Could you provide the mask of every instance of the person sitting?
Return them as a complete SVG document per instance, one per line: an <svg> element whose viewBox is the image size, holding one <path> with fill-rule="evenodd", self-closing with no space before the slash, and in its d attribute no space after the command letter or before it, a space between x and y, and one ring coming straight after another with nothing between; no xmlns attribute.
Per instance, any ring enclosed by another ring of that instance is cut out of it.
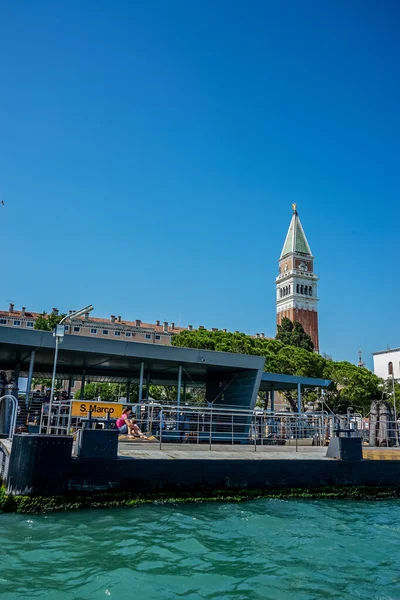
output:
<svg viewBox="0 0 400 600"><path fill-rule="evenodd" d="M138 436L144 439L147 439L138 426L135 418L130 418L132 414L132 409L128 407L123 410L121 417L117 419L116 424L119 433L124 435L128 434L129 437L133 437Z"/></svg>
<svg viewBox="0 0 400 600"><path fill-rule="evenodd" d="M141 437L139 438L148 439L146 435L142 433L142 432L137 424L136 420L137 419L133 417L130 421L132 429L133 429L135 435Z"/></svg>

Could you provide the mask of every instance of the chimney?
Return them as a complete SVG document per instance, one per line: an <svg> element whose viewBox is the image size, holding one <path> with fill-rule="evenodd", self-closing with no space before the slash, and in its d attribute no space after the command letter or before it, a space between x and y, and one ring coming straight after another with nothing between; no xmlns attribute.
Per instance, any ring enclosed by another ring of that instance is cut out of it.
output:
<svg viewBox="0 0 400 600"><path fill-rule="evenodd" d="M260 336L259 332L258 334L257 332L255 335L256 338L259 338Z"/></svg>
<svg viewBox="0 0 400 600"><path fill-rule="evenodd" d="M111 323L115 323L116 317L113 315L111 315L110 318Z"/></svg>
<svg viewBox="0 0 400 600"><path fill-rule="evenodd" d="M160 326L160 320L157 320L156 323L157 326Z"/></svg>
<svg viewBox="0 0 400 600"><path fill-rule="evenodd" d="M74 311L71 309L70 308L68 312L69 314L70 316Z"/></svg>
<svg viewBox="0 0 400 600"><path fill-rule="evenodd" d="M141 326L141 321L140 319L136 319L135 322L136 326L139 327Z"/></svg>
<svg viewBox="0 0 400 600"><path fill-rule="evenodd" d="M121 316L118 316L118 320L117 318L119 324L120 322L121 324Z"/></svg>
<svg viewBox="0 0 400 600"><path fill-rule="evenodd" d="M188 325L188 330L191 331L193 330L193 326L192 325Z"/></svg>
<svg viewBox="0 0 400 600"><path fill-rule="evenodd" d="M14 310L14 305L15 304L11 303L9 305L9 311L11 314Z"/></svg>
<svg viewBox="0 0 400 600"><path fill-rule="evenodd" d="M175 329L175 324L173 321L171 324L172 329Z"/></svg>
<svg viewBox="0 0 400 600"><path fill-rule="evenodd" d="M265 336L264 332L263 331L261 334L261 338L263 338L264 340Z"/></svg>
<svg viewBox="0 0 400 600"><path fill-rule="evenodd" d="M89 312L85 312L84 315L84 319L87 320L89 319Z"/></svg>
<svg viewBox="0 0 400 600"><path fill-rule="evenodd" d="M22 307L21 316L24 317L25 317L26 307Z"/></svg>
<svg viewBox="0 0 400 600"><path fill-rule="evenodd" d="M217 332L218 330L218 328L212 328L212 332Z"/></svg>
<svg viewBox="0 0 400 600"><path fill-rule="evenodd" d="M58 315L59 311L59 309L57 308L52 308L52 313L56 315Z"/></svg>
<svg viewBox="0 0 400 600"><path fill-rule="evenodd" d="M223 332L225 332L226 334L227 330L226 327L225 329L224 327Z"/></svg>
<svg viewBox="0 0 400 600"><path fill-rule="evenodd" d="M199 330L203 330L206 328L202 325L199 325Z"/></svg>
<svg viewBox="0 0 400 600"><path fill-rule="evenodd" d="M164 333L168 333L168 322L165 321L163 324L163 329Z"/></svg>
<svg viewBox="0 0 400 600"><path fill-rule="evenodd" d="M239 334L240 333L237 329L235 332L235 334Z"/></svg>

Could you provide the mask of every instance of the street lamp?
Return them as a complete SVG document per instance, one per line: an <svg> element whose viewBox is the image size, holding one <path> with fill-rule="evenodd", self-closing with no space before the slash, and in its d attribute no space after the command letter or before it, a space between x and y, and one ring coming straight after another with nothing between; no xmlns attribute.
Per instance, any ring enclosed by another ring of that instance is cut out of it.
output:
<svg viewBox="0 0 400 600"><path fill-rule="evenodd" d="M64 322L68 319L71 321L83 315L83 314L91 312L94 308L92 304L83 308L73 312L67 315L61 319L59 323L54 330L53 335L56 339L54 362L53 369L51 389L49 408L47 429L46 432L48 435L51 431L51 414L52 408L56 374L56 370L58 354L58 350L59 344L64 340L65 329Z"/></svg>

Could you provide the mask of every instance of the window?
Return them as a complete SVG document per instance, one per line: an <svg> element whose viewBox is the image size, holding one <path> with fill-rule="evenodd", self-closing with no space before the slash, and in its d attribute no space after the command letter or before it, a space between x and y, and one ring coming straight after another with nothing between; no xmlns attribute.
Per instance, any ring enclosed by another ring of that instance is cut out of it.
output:
<svg viewBox="0 0 400 600"><path fill-rule="evenodd" d="M388 374L393 376L393 364L394 363L390 362L388 364Z"/></svg>
<svg viewBox="0 0 400 600"><path fill-rule="evenodd" d="M0 325L5 325L7 324L7 320L3 318L1 318L0 321Z"/></svg>
<svg viewBox="0 0 400 600"><path fill-rule="evenodd" d="M161 338L161 335L157 335L159 334L155 335L155 339L158 340L162 339Z"/></svg>
<svg viewBox="0 0 400 600"><path fill-rule="evenodd" d="M90 333L94 335L97 334L97 329L95 328L91 328Z"/></svg>
<svg viewBox="0 0 400 600"><path fill-rule="evenodd" d="M28 322L26 322L26 327L29 328L33 328L34 326L34 322L30 321Z"/></svg>
<svg viewBox="0 0 400 600"><path fill-rule="evenodd" d="M63 326L65 327L65 332L68 332L70 328L70 326L68 325Z"/></svg>
<svg viewBox="0 0 400 600"><path fill-rule="evenodd" d="M151 334L147 333L145 336L145 340L146 339L150 340L151 338Z"/></svg>
<svg viewBox="0 0 400 600"><path fill-rule="evenodd" d="M13 323L14 326L20 326L21 322L20 320L14 320Z"/></svg>
<svg viewBox="0 0 400 600"><path fill-rule="evenodd" d="M115 331L114 334L115 336L119 337L121 334L121 332L119 331Z"/></svg>
<svg viewBox="0 0 400 600"><path fill-rule="evenodd" d="M74 326L73 329L74 332L80 332L80 326Z"/></svg>
<svg viewBox="0 0 400 600"><path fill-rule="evenodd" d="M125 332L125 336L127 337L131 337L132 336L131 332Z"/></svg>
<svg viewBox="0 0 400 600"><path fill-rule="evenodd" d="M107 329L103 329L102 333L103 335L107 335L109 334L109 330Z"/></svg>

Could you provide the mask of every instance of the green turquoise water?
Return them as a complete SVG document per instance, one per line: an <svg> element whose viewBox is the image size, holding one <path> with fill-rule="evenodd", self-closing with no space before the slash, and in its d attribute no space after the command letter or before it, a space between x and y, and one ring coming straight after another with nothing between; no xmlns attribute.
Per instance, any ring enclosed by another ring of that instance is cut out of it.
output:
<svg viewBox="0 0 400 600"><path fill-rule="evenodd" d="M154 505L125 509L91 510L30 516L13 514L0 515L0 600L44 597L48 600L88 599L177 599L281 599L300 600L326 598L400 599L400 501L361 502L345 501L306 501L267 499L237 504L218 504Z"/></svg>

